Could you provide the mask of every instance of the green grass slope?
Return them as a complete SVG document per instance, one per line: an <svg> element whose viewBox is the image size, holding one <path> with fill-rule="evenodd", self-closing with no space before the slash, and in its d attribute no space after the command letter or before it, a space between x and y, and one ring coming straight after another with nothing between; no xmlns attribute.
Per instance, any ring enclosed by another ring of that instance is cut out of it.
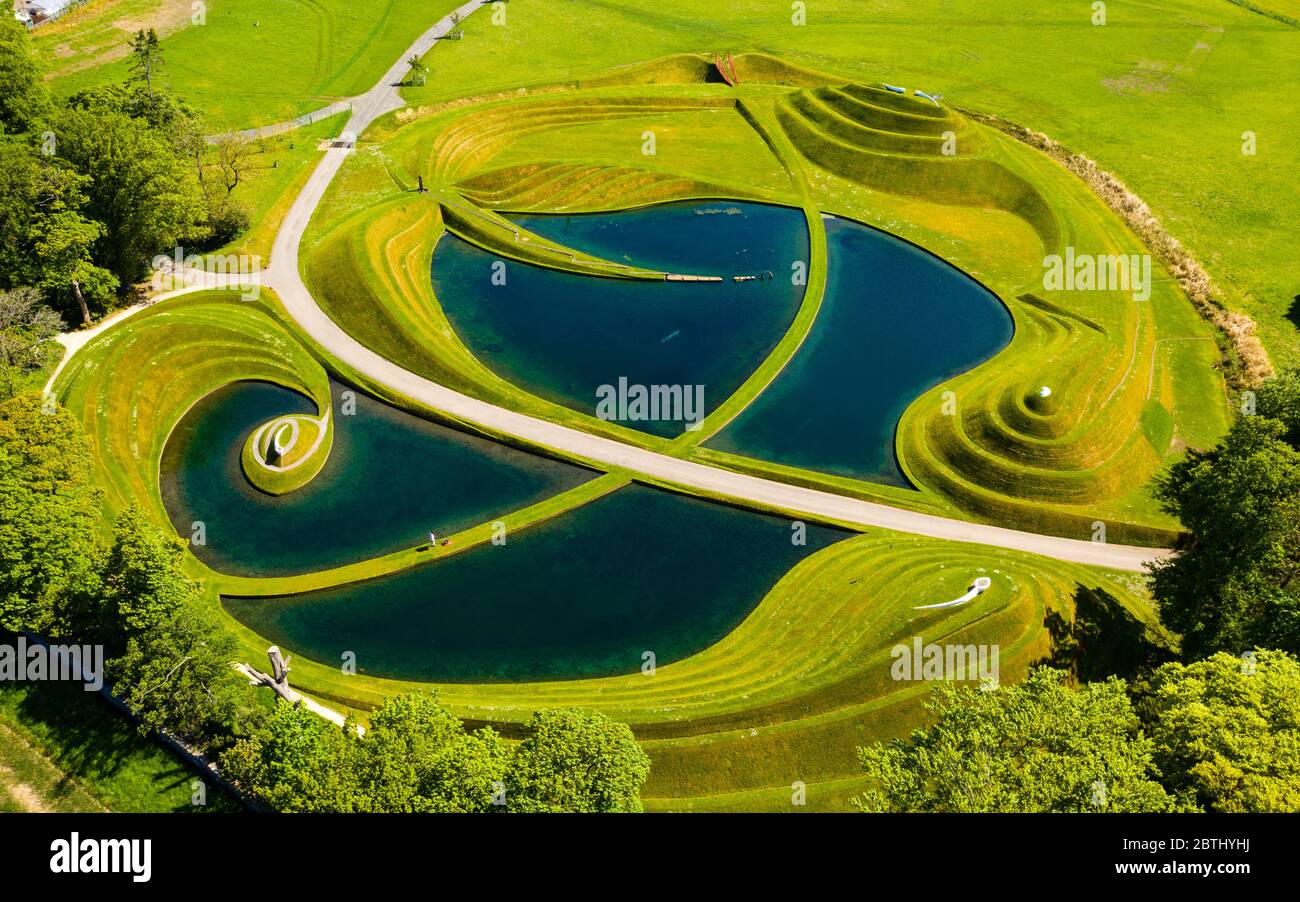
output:
<svg viewBox="0 0 1300 902"><path fill-rule="evenodd" d="M190 812L238 810L239 805L215 786L207 786L205 807L191 804L198 774L153 740L140 735L135 726L94 693L86 693L79 685L52 683L14 684L0 684L0 810L82 812Z"/></svg>

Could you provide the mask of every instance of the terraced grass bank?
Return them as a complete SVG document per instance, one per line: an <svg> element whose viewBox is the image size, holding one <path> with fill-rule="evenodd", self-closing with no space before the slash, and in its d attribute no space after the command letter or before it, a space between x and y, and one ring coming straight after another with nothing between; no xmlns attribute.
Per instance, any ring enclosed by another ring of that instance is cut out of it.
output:
<svg viewBox="0 0 1300 902"><path fill-rule="evenodd" d="M125 324L99 335L61 371L52 388L55 397L82 421L105 493L105 511L110 517L132 503L142 506L160 523L168 523L159 488L159 467L168 437L189 408L215 390L238 380L257 380L279 385L312 400L318 417L325 416L331 403L328 376L318 361L271 313L272 297L256 302L242 301L238 292L212 291L184 296L135 315Z"/></svg>
<svg viewBox="0 0 1300 902"><path fill-rule="evenodd" d="M1111 541L1170 541L1177 527L1149 498L1148 479L1189 447L1212 444L1227 419L1213 336L1166 274L1155 268L1151 292L1044 289L1043 260L1054 254L1141 255L1142 245L1079 181L1041 155L931 100L879 88L884 71L828 75L763 54L737 54L725 80L707 53L680 53L616 70L597 67L530 92L453 72L434 91L460 80L479 96L390 116L364 135L319 205L303 246L304 277L318 303L349 333L399 366L489 402L669 454L922 510L1087 538L1103 525ZM361 717L386 696L435 681L457 714L514 735L535 708L579 704L629 723L652 756L651 807L675 810L788 809L793 783L808 784L810 808L838 807L858 786L855 746L915 727L927 685L894 673L895 648L919 641L997 649L998 678L1014 681L1033 663L1063 655L1069 626L1100 605L1125 635L1106 635L1108 650L1165 644L1136 579L1030 555L869 530L803 557L738 624L723 615L649 671L628 665L655 624L633 624L611 653L619 666L572 667L584 649L552 645L545 667L536 664L538 624L519 567L495 585L533 632L511 633L513 658L497 670L469 666L464 626L508 627L473 609L475 588L493 577L495 519L506 524L510 553L540 546L554 571L546 612L562 620L565 586L608 563L600 540L575 549L546 538L616 502L636 474L614 471L502 514L482 510L455 528L453 548L372 547L332 568L268 576L211 571L192 559L251 662L263 658L270 633L295 657L295 685ZM593 246L575 248L510 225L511 214L608 211L682 200L779 204L802 212L809 239L800 306L741 383L695 431L672 438L645 434L548 400L474 351L449 316L457 283L431 284L435 247L451 232L492 255L594 281L606 262L641 268L640 282L667 270ZM1014 317L1015 337L997 357L921 394L901 416L894 450L913 491L701 446L765 399L826 321L831 274L824 214L883 229L957 265L993 292ZM297 337L277 314L275 298L250 306L213 293L166 303L105 334L76 357L54 387L91 433L110 511L134 500L167 523L158 471L168 437L196 403L239 380L263 380L298 393L300 407L259 412L224 444L235 462L251 431L283 415L332 416L335 443L316 480L269 501L287 506L319 487L342 446L327 373L364 388L367 383ZM646 586L588 579L599 586L573 630L597 628ZM336 667L345 634L365 640L360 676ZM962 595L982 575L991 589L962 606L924 609ZM650 550L642 572L671 581L671 560ZM693 537L696 566L708 573L711 535ZM636 523L605 534L604 543L636 540ZM447 593L431 602L424 589L451 573ZM584 8L593 16L625 16L623 9ZM674 0L644 21L660 23Z"/></svg>

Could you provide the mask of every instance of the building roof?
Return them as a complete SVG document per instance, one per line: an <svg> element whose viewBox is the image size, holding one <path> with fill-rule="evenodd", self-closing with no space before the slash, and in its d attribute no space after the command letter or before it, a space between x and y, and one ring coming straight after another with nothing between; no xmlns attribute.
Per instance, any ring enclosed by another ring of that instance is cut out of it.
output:
<svg viewBox="0 0 1300 902"><path fill-rule="evenodd" d="M48 16L61 11L72 3L72 0L28 0L27 7L29 12L39 11Z"/></svg>

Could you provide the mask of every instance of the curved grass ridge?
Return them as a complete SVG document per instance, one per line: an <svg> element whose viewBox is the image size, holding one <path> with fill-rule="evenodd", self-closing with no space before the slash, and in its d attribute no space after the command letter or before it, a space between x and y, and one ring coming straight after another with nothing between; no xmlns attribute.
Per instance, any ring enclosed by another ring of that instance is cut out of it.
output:
<svg viewBox="0 0 1300 902"><path fill-rule="evenodd" d="M614 278L662 281L667 277L666 273L607 260L569 248L519 226L496 213L476 206L447 192L440 199L443 222L448 230L490 253L539 266L586 275Z"/></svg>
<svg viewBox="0 0 1300 902"><path fill-rule="evenodd" d="M74 357L60 374L52 389L57 399L82 421L105 493L106 509L111 516L133 502L142 506L160 524L170 524L159 490L159 467L166 442L180 419L199 399L233 381L265 380L311 397L322 416L330 410L329 379L319 362L258 302L243 301L238 292L211 291L185 296L132 316L128 326L105 331Z"/></svg>
<svg viewBox="0 0 1300 902"><path fill-rule="evenodd" d="M1018 553L873 531L826 548L795 566L734 631L705 651L647 674L556 682L438 685L441 697L459 716L515 734L534 708L575 705L599 710L630 725L653 759L647 794L665 807L724 804L723 795L771 789L787 803L791 780L830 784L856 775L855 747L865 741L899 735L920 722L920 703L930 684L893 680L891 649L920 635L925 643L998 646L1000 679L1010 682L1053 653L1053 639L1044 624L1052 613L1070 622L1078 589L1102 590L1125 616L1153 631L1150 607L1120 581L1093 570ZM353 709L370 709L392 693L428 685L340 674L337 668L295 657L295 686ZM916 606L957 597L979 576L991 577L992 587L970 603L953 608L917 611ZM252 654L261 652L261 640L227 616Z"/></svg>

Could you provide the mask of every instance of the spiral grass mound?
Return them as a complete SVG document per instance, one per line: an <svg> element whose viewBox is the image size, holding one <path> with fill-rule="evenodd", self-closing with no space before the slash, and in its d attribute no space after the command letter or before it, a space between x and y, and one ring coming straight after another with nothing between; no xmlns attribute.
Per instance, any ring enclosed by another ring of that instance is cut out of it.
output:
<svg viewBox="0 0 1300 902"><path fill-rule="evenodd" d="M260 490L273 495L283 495L302 487L317 475L327 460L332 441L333 422L328 410L320 417L297 414L283 416L262 425L249 435L241 451L241 466L249 481Z"/></svg>
<svg viewBox="0 0 1300 902"><path fill-rule="evenodd" d="M329 379L318 361L280 322L267 304L242 300L238 292L211 291L184 296L136 314L128 322L97 337L68 364L52 388L58 400L82 420L101 479L108 511L113 514L133 503L147 508L161 525L169 522L161 499L158 476L163 449L177 423L197 400L236 380L264 380L299 392L315 401L320 411L329 412Z"/></svg>

